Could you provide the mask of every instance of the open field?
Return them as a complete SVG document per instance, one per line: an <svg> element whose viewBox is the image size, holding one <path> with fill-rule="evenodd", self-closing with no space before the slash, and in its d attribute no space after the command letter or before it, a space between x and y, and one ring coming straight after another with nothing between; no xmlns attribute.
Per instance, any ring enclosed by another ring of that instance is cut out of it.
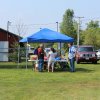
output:
<svg viewBox="0 0 100 100"><path fill-rule="evenodd" d="M11 63L11 65L8 63L0 63L0 100L100 100L100 62L99 60L98 64L76 64L76 72L74 73L70 73L69 71L63 72L53 72L55 73L49 72L51 73L45 72L41 73L32 71L32 68L24 69L25 68L16 69L16 64ZM9 67L11 68L7 68L7 66ZM19 66L23 66L23 63L22 65ZM29 65L31 65L30 63ZM3 67L5 68L2 68Z"/></svg>

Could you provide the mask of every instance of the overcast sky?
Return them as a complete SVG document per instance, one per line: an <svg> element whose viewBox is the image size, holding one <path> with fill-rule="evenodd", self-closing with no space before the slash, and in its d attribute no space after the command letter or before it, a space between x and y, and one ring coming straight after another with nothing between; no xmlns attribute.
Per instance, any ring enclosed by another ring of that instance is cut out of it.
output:
<svg viewBox="0 0 100 100"><path fill-rule="evenodd" d="M6 29L7 29L7 22L10 21L11 23L11 25L9 27L9 31L16 33L17 33L15 24L16 25L18 25L18 24L23 26L23 31L22 29L23 34L21 33L23 37L28 36L33 33L39 31L40 28L48 28L52 29L56 31L57 27L56 21L60 23L62 21L63 15L68 8L71 9L75 10L74 11L75 16L79 16L83 17L81 26L84 27L85 27L85 23L86 23L91 20L100 20L100 0L0 0L0 27Z"/></svg>

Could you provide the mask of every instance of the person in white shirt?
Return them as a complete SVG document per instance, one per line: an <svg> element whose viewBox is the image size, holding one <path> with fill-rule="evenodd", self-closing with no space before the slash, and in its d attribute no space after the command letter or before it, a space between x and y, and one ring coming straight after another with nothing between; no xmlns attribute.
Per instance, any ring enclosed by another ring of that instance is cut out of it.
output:
<svg viewBox="0 0 100 100"><path fill-rule="evenodd" d="M51 64L52 69L52 73L54 70L54 66L55 58L57 54L58 53L56 53L54 48L51 48L50 52L48 54L48 71L49 73L50 66Z"/></svg>
<svg viewBox="0 0 100 100"><path fill-rule="evenodd" d="M73 43L68 43L69 50L68 54L68 58L70 63L70 70L71 72L75 72L75 59L76 49L73 45Z"/></svg>

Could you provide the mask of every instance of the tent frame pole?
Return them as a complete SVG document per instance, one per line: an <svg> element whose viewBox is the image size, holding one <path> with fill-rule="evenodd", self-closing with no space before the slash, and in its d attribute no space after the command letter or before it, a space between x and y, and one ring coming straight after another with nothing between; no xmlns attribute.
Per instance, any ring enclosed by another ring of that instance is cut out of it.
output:
<svg viewBox="0 0 100 100"><path fill-rule="evenodd" d="M18 59L17 70L19 67L20 58L19 60L20 54L20 44L18 44L18 57L17 61Z"/></svg>
<svg viewBox="0 0 100 100"><path fill-rule="evenodd" d="M28 43L27 41L26 48L26 68L27 70L28 62L27 60L29 59L27 59L28 57Z"/></svg>

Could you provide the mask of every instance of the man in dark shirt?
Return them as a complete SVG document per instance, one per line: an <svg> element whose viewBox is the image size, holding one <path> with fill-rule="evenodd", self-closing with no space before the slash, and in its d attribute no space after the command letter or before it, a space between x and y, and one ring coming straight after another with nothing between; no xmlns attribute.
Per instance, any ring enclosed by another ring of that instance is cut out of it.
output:
<svg viewBox="0 0 100 100"><path fill-rule="evenodd" d="M39 60L38 64L39 64L38 68L39 72L42 72L43 71L44 59L44 48L43 50L44 47L42 43L38 49L38 60Z"/></svg>

